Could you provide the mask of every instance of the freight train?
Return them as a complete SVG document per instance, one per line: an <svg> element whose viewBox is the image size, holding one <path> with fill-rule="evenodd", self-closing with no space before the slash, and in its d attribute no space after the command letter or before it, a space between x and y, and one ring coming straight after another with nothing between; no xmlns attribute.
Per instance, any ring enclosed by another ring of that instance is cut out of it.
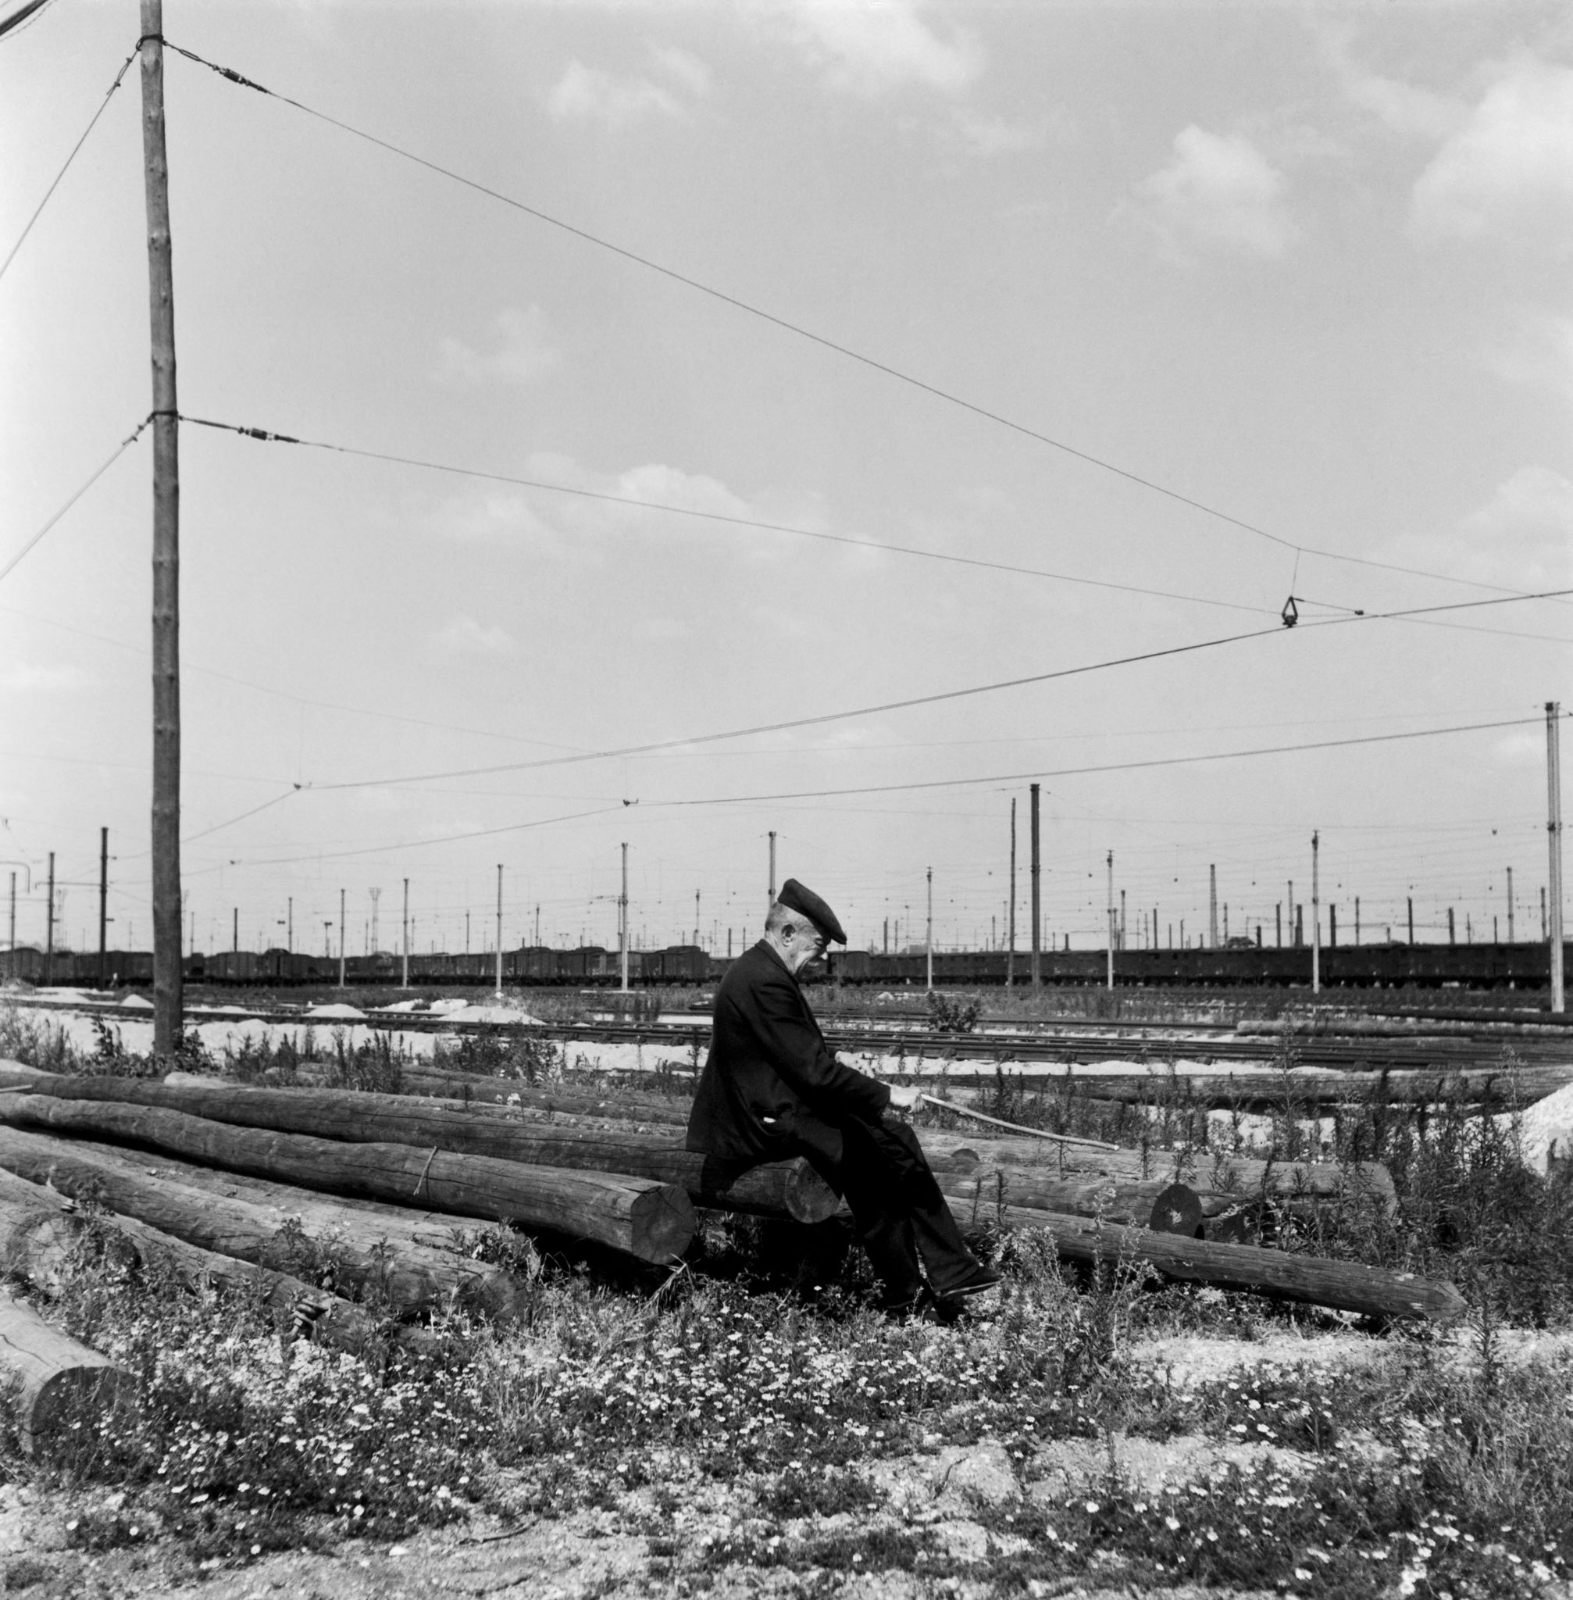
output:
<svg viewBox="0 0 1573 1600"><path fill-rule="evenodd" d="M1326 987L1396 987L1534 990L1549 984L1549 946L1541 942L1504 944L1389 943L1333 946L1320 951L1320 980ZM1121 986L1310 986L1313 956L1309 947L1240 946L1175 950L1116 950L1114 980ZM339 960L274 949L259 953L241 951L187 956L184 975L189 983L261 987L328 986L339 982ZM502 977L507 986L611 987L620 982L620 954L595 945L559 950L536 946L503 952ZM694 985L717 981L729 963L691 944L629 953L629 982L642 986ZM828 976L840 983L878 987L923 986L928 979L928 958L922 951L888 954L851 949L831 955ZM48 960L34 947L0 953L0 977L91 988L99 982L99 953L56 952ZM481 987L496 983L496 954L410 954L408 978L411 985ZM932 981L948 988L1004 985L1009 962L1004 950L935 952ZM1040 953L1040 977L1047 984L1093 986L1107 982L1107 952L1055 950ZM395 954L346 957L344 980L355 987L393 987L404 981L403 960ZM145 987L153 981L151 952L108 951L102 961L105 980L116 987ZM1012 964L1016 984L1030 982L1031 957L1018 951Z"/></svg>

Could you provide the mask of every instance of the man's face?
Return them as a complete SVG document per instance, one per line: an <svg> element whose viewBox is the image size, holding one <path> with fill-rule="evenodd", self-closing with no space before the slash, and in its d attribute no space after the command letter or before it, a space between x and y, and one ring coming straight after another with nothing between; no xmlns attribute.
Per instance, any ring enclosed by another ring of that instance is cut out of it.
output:
<svg viewBox="0 0 1573 1600"><path fill-rule="evenodd" d="M813 923L806 920L793 925L788 931L789 936L784 942L789 969L795 975L815 961L823 957L830 941Z"/></svg>

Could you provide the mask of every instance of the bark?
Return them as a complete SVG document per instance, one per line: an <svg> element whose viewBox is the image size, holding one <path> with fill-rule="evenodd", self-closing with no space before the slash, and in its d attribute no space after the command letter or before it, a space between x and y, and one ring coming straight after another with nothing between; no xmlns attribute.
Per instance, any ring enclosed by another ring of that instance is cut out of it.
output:
<svg viewBox="0 0 1573 1600"><path fill-rule="evenodd" d="M771 1163L735 1176L718 1163L683 1148L682 1140L664 1130L640 1134L624 1129L564 1128L446 1106L433 1106L402 1096L319 1089L246 1088L230 1084L59 1077L36 1082L32 1091L63 1100L109 1101L169 1109L221 1123L354 1142L383 1142L487 1157L535 1166L620 1174L683 1187L695 1204L815 1223L835 1214L839 1199L805 1160Z"/></svg>
<svg viewBox="0 0 1573 1600"><path fill-rule="evenodd" d="M1060 1179L1045 1175L1040 1169L998 1168L959 1170L949 1163L936 1167L936 1178L945 1195L968 1201L976 1218L986 1218L1002 1205L1099 1218L1105 1222L1194 1235L1203 1218L1202 1206L1196 1194L1185 1185L1158 1180L1130 1182L1104 1178Z"/></svg>
<svg viewBox="0 0 1573 1600"><path fill-rule="evenodd" d="M1008 1226L1040 1229L1051 1237L1061 1258L1087 1265L1121 1262L1146 1263L1167 1279L1256 1292L1386 1319L1418 1318L1449 1323L1467 1310L1463 1297L1452 1284L1353 1263L1235 1244L1200 1241L1133 1227L1110 1227L1077 1217L1006 1206L1001 1220ZM950 1200L952 1211L965 1226L971 1211L966 1201Z"/></svg>
<svg viewBox="0 0 1573 1600"><path fill-rule="evenodd" d="M286 1215L282 1208L262 1207L182 1183L175 1177L147 1172L146 1161L85 1150L72 1141L8 1127L0 1128L0 1168L36 1184L46 1184L80 1202L93 1202L202 1249L279 1271L295 1266L303 1253L314 1276L331 1268L335 1281L382 1294L394 1315L409 1315L454 1301L475 1310L504 1315L514 1307L518 1288L502 1270L391 1236L380 1220L333 1207L304 1204L296 1213L300 1233L280 1230Z"/></svg>
<svg viewBox="0 0 1573 1600"><path fill-rule="evenodd" d="M14 1387L11 1403L23 1447L29 1454L46 1455L66 1441L72 1422L97 1431L122 1395L131 1394L130 1378L102 1355L68 1337L45 1321L32 1307L0 1289L0 1377Z"/></svg>
<svg viewBox="0 0 1573 1600"><path fill-rule="evenodd" d="M201 1162L320 1190L404 1203L419 1201L432 1209L471 1216L489 1215L611 1246L644 1261L663 1263L677 1259L693 1237L694 1211L686 1191L674 1185L605 1172L538 1167L481 1155L464 1155L383 1142L356 1144L300 1135L228 1126L181 1112L122 1103L59 1099L42 1093L0 1095L0 1122L142 1144Z"/></svg>

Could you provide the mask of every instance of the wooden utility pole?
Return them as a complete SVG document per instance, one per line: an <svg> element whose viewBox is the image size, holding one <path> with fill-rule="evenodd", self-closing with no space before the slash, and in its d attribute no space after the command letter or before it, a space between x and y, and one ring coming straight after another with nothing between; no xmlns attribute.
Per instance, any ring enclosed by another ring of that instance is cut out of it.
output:
<svg viewBox="0 0 1573 1600"><path fill-rule="evenodd" d="M1041 924L1040 899L1040 785L1034 782L1030 787L1030 894L1032 919L1031 940L1031 984L1035 990L1041 987L1041 951L1040 946Z"/></svg>
<svg viewBox="0 0 1573 1600"><path fill-rule="evenodd" d="M401 988L409 989L409 958L410 926L408 902L408 893L409 881L407 877L403 880L402 929L401 937L402 957Z"/></svg>
<svg viewBox="0 0 1573 1600"><path fill-rule="evenodd" d="M620 992L626 995L629 991L629 958L627 842L621 844L621 892L619 898L620 980ZM772 890L774 877L774 844L775 834L770 834Z"/></svg>
<svg viewBox="0 0 1573 1600"><path fill-rule="evenodd" d="M1014 966L1016 935L1015 917L1016 905L1016 849L1017 845L1016 824L1016 797L1011 798L1010 825L1009 899L1006 980L1007 988L1014 984Z"/></svg>
<svg viewBox="0 0 1573 1600"><path fill-rule="evenodd" d="M1320 988L1319 841L1319 832L1313 831L1312 844L1312 905L1313 911L1312 934L1312 993L1319 993Z"/></svg>
<svg viewBox="0 0 1573 1600"><path fill-rule="evenodd" d="M106 988L107 972L107 887L108 827L101 827L100 875L99 890L99 953L97 986L101 989Z"/></svg>
<svg viewBox="0 0 1573 1600"><path fill-rule="evenodd" d="M153 639L152 904L153 916L154 1056L174 1054L182 1037L182 975L180 831L180 735L178 615L178 412L163 75L162 0L141 0L141 69L145 187L148 236L153 418Z"/></svg>
<svg viewBox="0 0 1573 1600"><path fill-rule="evenodd" d="M1116 936L1113 878L1113 857L1111 849L1107 857L1107 916L1106 987L1111 990L1115 987L1114 955Z"/></svg>
<svg viewBox="0 0 1573 1600"><path fill-rule="evenodd" d="M495 997L500 1002L503 997L503 886L504 864L499 863L497 870L496 948L495 961Z"/></svg>
<svg viewBox="0 0 1573 1600"><path fill-rule="evenodd" d="M1545 706L1547 733L1548 813L1549 868L1548 875L1550 965L1550 1009L1560 1014L1566 1009L1564 962L1559 734L1560 702L1546 702Z"/></svg>
<svg viewBox="0 0 1573 1600"><path fill-rule="evenodd" d="M933 924L932 901L932 866L926 870L927 888L926 957L926 987L930 992L933 988Z"/></svg>
<svg viewBox="0 0 1573 1600"><path fill-rule="evenodd" d="M772 829L769 833L769 881L767 910L769 904L773 904L775 900L776 878L776 832Z"/></svg>
<svg viewBox="0 0 1573 1600"><path fill-rule="evenodd" d="M46 937L43 970L43 983L47 988L52 981L54 934L55 892L55 853L50 851L48 857L46 919Z"/></svg>
<svg viewBox="0 0 1573 1600"><path fill-rule="evenodd" d="M341 887L339 929L339 960L338 985L342 990L346 985L345 915L346 891Z"/></svg>

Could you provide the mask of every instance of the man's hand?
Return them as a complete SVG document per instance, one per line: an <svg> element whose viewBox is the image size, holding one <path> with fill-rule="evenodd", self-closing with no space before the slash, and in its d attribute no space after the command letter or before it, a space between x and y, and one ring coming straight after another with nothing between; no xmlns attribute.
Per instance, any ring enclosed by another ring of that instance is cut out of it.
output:
<svg viewBox="0 0 1573 1600"><path fill-rule="evenodd" d="M912 1111L916 1109L922 1097L922 1091L915 1085L893 1085L889 1086L890 1097L889 1105L892 1110Z"/></svg>

